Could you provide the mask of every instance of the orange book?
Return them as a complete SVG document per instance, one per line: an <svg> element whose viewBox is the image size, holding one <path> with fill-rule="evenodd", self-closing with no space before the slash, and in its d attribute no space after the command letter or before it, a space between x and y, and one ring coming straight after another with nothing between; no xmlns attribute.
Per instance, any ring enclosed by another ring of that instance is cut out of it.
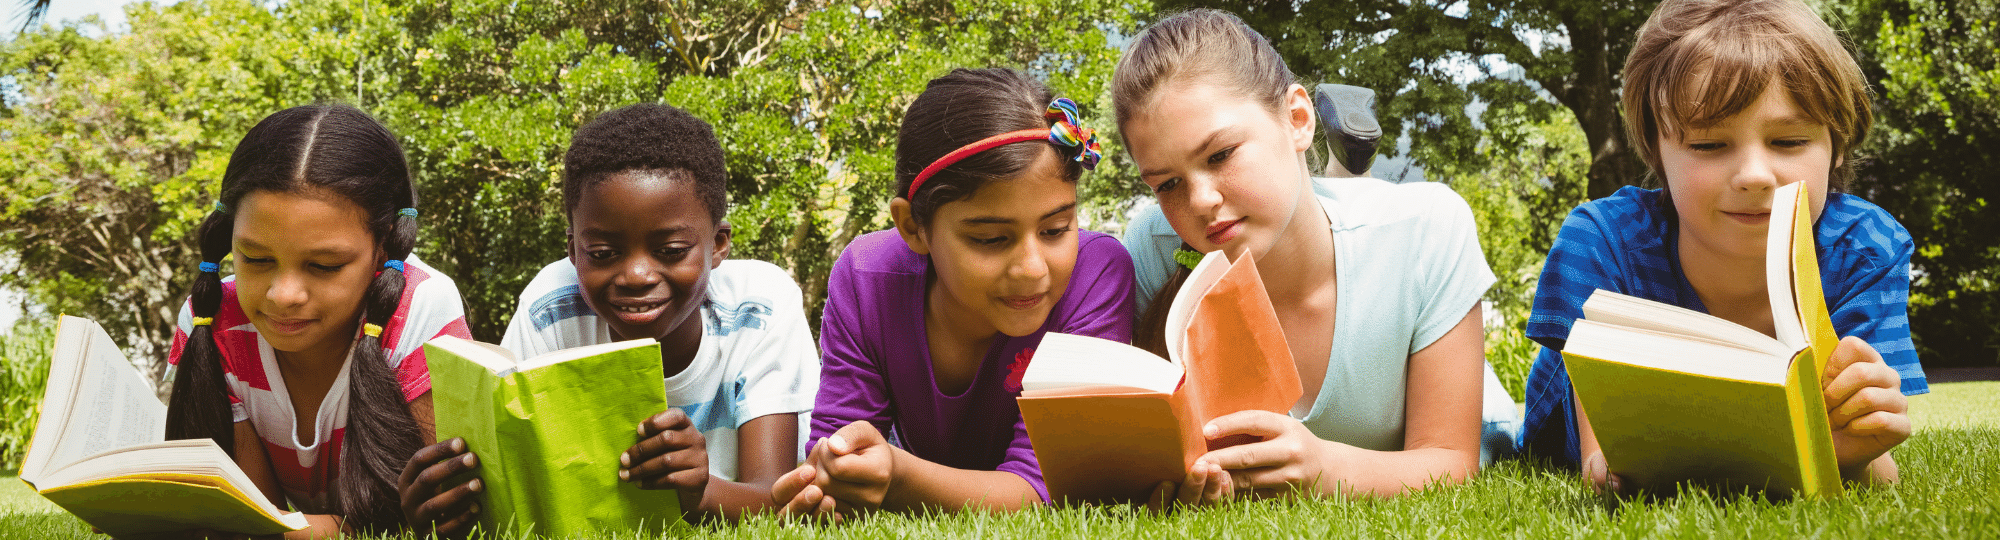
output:
<svg viewBox="0 0 2000 540"><path fill-rule="evenodd" d="M1168 358L1164 359L1133 346L1103 339L1058 333L1047 333L1023 374L1020 409L1052 500L1124 502L1145 499L1161 481L1182 481L1193 462L1208 450L1247 441L1205 441L1200 429L1215 417L1252 409L1286 414L1303 393L1283 331L1250 254L1233 263L1220 251L1207 254L1182 286L1168 311Z"/></svg>

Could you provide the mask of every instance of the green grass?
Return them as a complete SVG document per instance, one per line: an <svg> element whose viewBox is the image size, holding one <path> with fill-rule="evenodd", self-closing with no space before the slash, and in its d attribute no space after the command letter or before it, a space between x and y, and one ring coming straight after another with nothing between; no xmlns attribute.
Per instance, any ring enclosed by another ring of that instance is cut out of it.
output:
<svg viewBox="0 0 2000 540"><path fill-rule="evenodd" d="M907 537L1141 538L1386 537L1632 538L1643 537L2000 538L2000 419L2000 381L1937 384L1932 394L1911 398L1917 433L1896 452L1903 480L1898 486L1855 490L1836 500L1777 502L1694 489L1668 500L1610 499L1592 495L1574 474L1519 460L1498 463L1467 484L1390 500L1305 499L1240 502L1213 509L1153 517L1121 507L1067 508L1009 515L875 516L842 526L811 526L758 517L738 526L697 529L696 536L764 538L821 537L852 538ZM0 478L0 538L88 538L87 528L39 498L13 478ZM607 534L595 538L628 539L638 536Z"/></svg>

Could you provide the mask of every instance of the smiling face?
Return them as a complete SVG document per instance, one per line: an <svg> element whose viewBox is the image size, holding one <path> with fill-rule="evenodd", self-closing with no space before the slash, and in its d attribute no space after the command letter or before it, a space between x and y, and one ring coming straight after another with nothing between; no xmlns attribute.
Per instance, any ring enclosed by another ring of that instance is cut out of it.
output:
<svg viewBox="0 0 2000 540"><path fill-rule="evenodd" d="M669 350L689 350L699 344L700 322L692 317L706 297L708 273L727 257L730 229L712 217L695 194L693 181L678 171L629 170L611 174L585 187L571 215L568 249L589 307L609 324L614 339L656 338Z"/></svg>
<svg viewBox="0 0 2000 540"><path fill-rule="evenodd" d="M907 202L897 199L895 211L899 230L914 251L929 256L936 276L927 294L931 321L948 321L957 335L978 335L996 332L1017 337L1029 335L1040 329L1065 290L1078 254L1075 183L1064 180L1065 169L1053 148L1041 154L1020 177L985 182L972 197L940 205L926 225L918 225L909 216Z"/></svg>
<svg viewBox="0 0 2000 540"><path fill-rule="evenodd" d="M254 191L239 199L233 226L233 253L238 303L257 330L274 350L286 353L344 351L356 340L362 300L382 260L375 236L369 231L365 210L344 198L319 192L287 193Z"/></svg>
<svg viewBox="0 0 2000 540"><path fill-rule="evenodd" d="M1249 251L1262 260L1291 228L1312 196L1301 155L1312 143L1312 117L1304 89L1294 84L1288 92L1284 111L1273 112L1259 102L1192 76L1165 85L1122 126L1128 147L1141 172L1141 180L1155 191L1160 207L1180 238L1198 251L1225 250L1233 259Z"/></svg>
<svg viewBox="0 0 2000 540"><path fill-rule="evenodd" d="M1835 165L1828 127L1811 119L1793 103L1778 84L1770 84L1753 104L1711 126L1664 130L1658 141L1661 164L1680 225L1682 249L1727 259L1763 259L1773 193L1777 187L1797 182L1808 182L1812 215L1815 220L1824 206L1830 173Z"/></svg>

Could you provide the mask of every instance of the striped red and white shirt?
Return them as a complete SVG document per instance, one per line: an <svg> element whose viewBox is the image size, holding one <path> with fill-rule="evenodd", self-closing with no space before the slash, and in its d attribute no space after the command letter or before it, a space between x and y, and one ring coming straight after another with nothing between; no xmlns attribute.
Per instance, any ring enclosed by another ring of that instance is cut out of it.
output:
<svg viewBox="0 0 2000 540"><path fill-rule="evenodd" d="M294 508L308 511L327 508L339 461L348 407L349 370L345 367L321 402L315 424L302 433L273 350L258 333L239 304L234 275L223 281L224 300L213 321L216 344L221 352L234 422L249 421L259 436L283 492ZM406 287L382 335L383 346L390 351L386 359L407 402L429 392L431 384L422 344L436 336L449 335L470 339L460 294L453 281L411 256L406 262ZM180 312L169 362L178 365L192 327L191 309L185 302ZM170 369L166 378L170 385L174 375Z"/></svg>

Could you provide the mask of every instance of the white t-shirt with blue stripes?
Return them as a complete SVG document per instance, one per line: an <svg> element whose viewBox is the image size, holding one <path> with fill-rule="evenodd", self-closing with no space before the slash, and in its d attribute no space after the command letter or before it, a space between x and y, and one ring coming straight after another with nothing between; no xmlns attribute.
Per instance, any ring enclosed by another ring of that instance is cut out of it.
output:
<svg viewBox="0 0 2000 540"><path fill-rule="evenodd" d="M804 314L802 293L787 272L771 263L751 260L727 260L710 272L708 297L699 310L703 334L699 352L686 370L664 380L669 405L683 410L705 437L711 474L731 482L738 478L737 428L750 420L772 414L797 414L800 442L804 440L817 390L821 362ZM546 265L524 290L501 345L522 359L558 350L613 342L609 325L586 305L574 265L567 258Z"/></svg>

